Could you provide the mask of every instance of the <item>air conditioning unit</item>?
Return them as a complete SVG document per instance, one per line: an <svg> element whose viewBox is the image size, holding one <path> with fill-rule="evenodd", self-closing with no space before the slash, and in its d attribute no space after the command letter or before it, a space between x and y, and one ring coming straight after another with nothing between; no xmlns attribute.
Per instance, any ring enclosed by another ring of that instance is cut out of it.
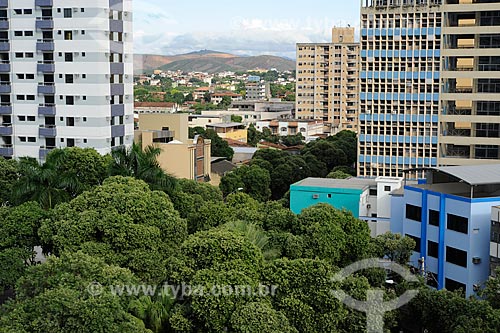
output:
<svg viewBox="0 0 500 333"><path fill-rule="evenodd" d="M480 264L481 262L481 258L479 257L473 257L472 262L474 264Z"/></svg>
<svg viewBox="0 0 500 333"><path fill-rule="evenodd" d="M319 194L313 194L312 198L313 196L313 199L319 199L320 195L319 197Z"/></svg>
<svg viewBox="0 0 500 333"><path fill-rule="evenodd" d="M371 209L371 204L367 204L366 207L367 209Z"/></svg>

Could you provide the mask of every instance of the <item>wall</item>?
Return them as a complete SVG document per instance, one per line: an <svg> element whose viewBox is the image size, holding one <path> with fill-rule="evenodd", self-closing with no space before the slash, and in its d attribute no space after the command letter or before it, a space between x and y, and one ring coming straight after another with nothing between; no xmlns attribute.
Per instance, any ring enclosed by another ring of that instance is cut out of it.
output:
<svg viewBox="0 0 500 333"><path fill-rule="evenodd" d="M183 142L188 142L188 114L139 114L139 130L162 130L163 127L167 127L170 131L174 131L175 133L174 139Z"/></svg>
<svg viewBox="0 0 500 333"><path fill-rule="evenodd" d="M338 209L346 209L351 212L357 219L359 216L359 207L360 197L362 193L362 190L352 189L336 189L312 187L305 187L294 185L291 186L290 201L290 208L295 214L299 214L304 209L320 203L327 203ZM314 194L318 194L319 198L314 200L313 196ZM332 198L328 198L330 194Z"/></svg>

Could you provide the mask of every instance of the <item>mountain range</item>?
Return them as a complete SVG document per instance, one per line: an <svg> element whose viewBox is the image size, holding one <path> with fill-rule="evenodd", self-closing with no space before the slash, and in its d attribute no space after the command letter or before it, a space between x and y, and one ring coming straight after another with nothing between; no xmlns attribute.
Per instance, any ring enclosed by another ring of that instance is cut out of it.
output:
<svg viewBox="0 0 500 333"><path fill-rule="evenodd" d="M275 67L278 71L295 70L295 61L291 59L268 55L252 56L240 56L232 54L209 50L203 50L185 54L169 56L158 55L138 54L134 55L134 70L135 74L141 74L150 73L155 70L174 71L179 70L187 72L193 72L191 71L214 73L226 71L247 71L261 69L268 70Z"/></svg>

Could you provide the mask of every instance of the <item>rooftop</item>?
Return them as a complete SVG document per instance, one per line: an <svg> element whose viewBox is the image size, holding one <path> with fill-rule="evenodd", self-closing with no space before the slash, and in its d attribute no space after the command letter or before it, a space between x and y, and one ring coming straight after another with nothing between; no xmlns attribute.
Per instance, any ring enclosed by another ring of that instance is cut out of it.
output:
<svg viewBox="0 0 500 333"><path fill-rule="evenodd" d="M436 172L440 172L459 179L471 185L481 185L496 184L500 184L500 164L491 164L489 165L459 166L443 167L439 167L433 168Z"/></svg>
<svg viewBox="0 0 500 333"><path fill-rule="evenodd" d="M316 178L307 178L294 184L293 186L313 187L343 189L356 189L363 190L372 186L377 186L377 183L375 179L368 179L352 177L347 179L338 179Z"/></svg>
<svg viewBox="0 0 500 333"><path fill-rule="evenodd" d="M170 102L135 102L134 105L134 107L161 107L170 108L175 106L177 104Z"/></svg>
<svg viewBox="0 0 500 333"><path fill-rule="evenodd" d="M210 124L206 126L208 127L219 128L229 128L245 126L244 124L235 122L229 122L227 123Z"/></svg>

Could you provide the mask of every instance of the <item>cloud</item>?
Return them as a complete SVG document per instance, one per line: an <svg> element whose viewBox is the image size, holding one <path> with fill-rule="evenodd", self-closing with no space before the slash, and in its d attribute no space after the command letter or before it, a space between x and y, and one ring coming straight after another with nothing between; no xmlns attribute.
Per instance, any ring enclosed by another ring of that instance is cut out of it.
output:
<svg viewBox="0 0 500 333"><path fill-rule="evenodd" d="M307 18L295 20L278 19L274 20L267 20L255 18L235 17L228 22L227 27L224 31L199 31L179 33L150 32L156 29L146 29L136 32L135 39L136 53L149 53L170 55L190 52L195 50L208 49L227 52L242 55L253 55L266 54L284 56L291 58L295 58L296 43L327 42L331 40L331 27L336 26L346 26L347 22L334 22L330 19Z"/></svg>

